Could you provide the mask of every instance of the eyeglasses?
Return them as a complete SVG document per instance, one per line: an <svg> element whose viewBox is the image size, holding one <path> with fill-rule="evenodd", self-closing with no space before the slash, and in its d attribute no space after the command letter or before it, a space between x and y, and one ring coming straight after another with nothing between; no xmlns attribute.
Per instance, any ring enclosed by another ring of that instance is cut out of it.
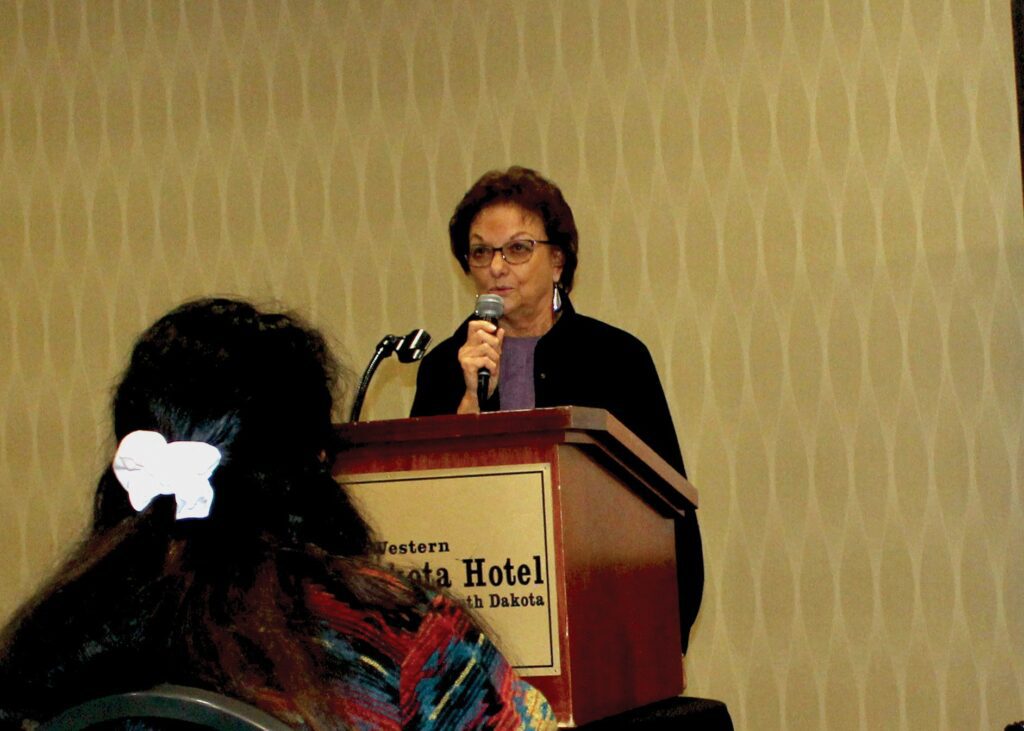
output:
<svg viewBox="0 0 1024 731"><path fill-rule="evenodd" d="M465 257L470 267L482 268L490 265L496 252L500 252L503 260L509 264L523 264L530 260L537 244L550 244L549 241L529 239L519 239L510 242L500 247L493 247L482 244L471 244Z"/></svg>

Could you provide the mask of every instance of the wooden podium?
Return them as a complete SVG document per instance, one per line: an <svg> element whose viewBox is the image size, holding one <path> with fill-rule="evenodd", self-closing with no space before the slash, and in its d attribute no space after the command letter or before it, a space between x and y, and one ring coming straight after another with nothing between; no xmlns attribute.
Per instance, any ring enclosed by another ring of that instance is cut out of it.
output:
<svg viewBox="0 0 1024 731"><path fill-rule="evenodd" d="M340 425L339 435L351 446L338 457L334 470L379 534L389 534L376 544L385 559L425 580L435 580L474 609L519 671L549 699L561 726L574 726L682 693L675 543L673 517L697 505L697 490L605 410L575 407L525 411L428 417ZM519 633L535 635L518 648ZM535 542L522 549L513 544L521 539ZM497 549L481 545L492 539L499 541Z"/></svg>

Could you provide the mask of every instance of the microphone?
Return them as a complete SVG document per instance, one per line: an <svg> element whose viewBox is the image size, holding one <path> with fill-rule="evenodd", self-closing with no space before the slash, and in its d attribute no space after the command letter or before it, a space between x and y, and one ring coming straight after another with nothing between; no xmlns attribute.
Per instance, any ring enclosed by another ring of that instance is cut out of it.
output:
<svg viewBox="0 0 1024 731"><path fill-rule="evenodd" d="M499 295L491 294L478 295L475 311L473 315L474 319L483 320L497 326L504 310L504 301ZM477 389L478 402L480 406L480 410L483 411L483 405L487 397L489 387L490 371L486 368L480 368L478 372Z"/></svg>
<svg viewBox="0 0 1024 731"><path fill-rule="evenodd" d="M421 359L425 353L431 339L431 337L424 329L417 329L412 331L401 339L395 348L395 352L399 361L403 363L409 363L417 361Z"/></svg>
<svg viewBox="0 0 1024 731"><path fill-rule="evenodd" d="M390 335L385 335L375 348L375 352L361 378L350 414L350 421L354 422L358 421L361 409L369 383L376 369L381 361L392 354L396 354L400 362L407 363L418 361L423 357L432 337L424 330L416 329L404 336Z"/></svg>

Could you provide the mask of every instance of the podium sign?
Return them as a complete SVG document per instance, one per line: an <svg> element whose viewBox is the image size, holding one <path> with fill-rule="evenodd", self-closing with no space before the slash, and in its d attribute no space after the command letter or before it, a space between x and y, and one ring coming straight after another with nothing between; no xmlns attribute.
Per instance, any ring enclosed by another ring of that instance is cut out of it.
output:
<svg viewBox="0 0 1024 731"><path fill-rule="evenodd" d="M554 553L554 531L550 464L536 464L399 472L338 476L374 531L374 552L399 572L434 585L460 599L483 622L521 676L559 675L561 671L558 616L558 576Z"/></svg>

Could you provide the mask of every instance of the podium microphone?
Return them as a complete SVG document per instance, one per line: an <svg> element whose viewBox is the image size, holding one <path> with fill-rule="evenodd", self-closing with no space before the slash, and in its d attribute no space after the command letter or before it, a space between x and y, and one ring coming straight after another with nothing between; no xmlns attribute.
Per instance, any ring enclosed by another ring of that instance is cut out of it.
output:
<svg viewBox="0 0 1024 731"><path fill-rule="evenodd" d="M387 335L378 343L372 358L361 378L350 414L350 421L357 422L369 383L377 367L382 360L395 352L400 362L407 363L418 361L425 353L431 337L425 330L416 329L404 336Z"/></svg>
<svg viewBox="0 0 1024 731"><path fill-rule="evenodd" d="M491 294L484 294L478 296L473 319L483 320L497 326L504 310L504 301L499 295ZM477 394L481 412L483 411L483 405L487 398L489 387L490 371L486 367L478 370L477 389Z"/></svg>

